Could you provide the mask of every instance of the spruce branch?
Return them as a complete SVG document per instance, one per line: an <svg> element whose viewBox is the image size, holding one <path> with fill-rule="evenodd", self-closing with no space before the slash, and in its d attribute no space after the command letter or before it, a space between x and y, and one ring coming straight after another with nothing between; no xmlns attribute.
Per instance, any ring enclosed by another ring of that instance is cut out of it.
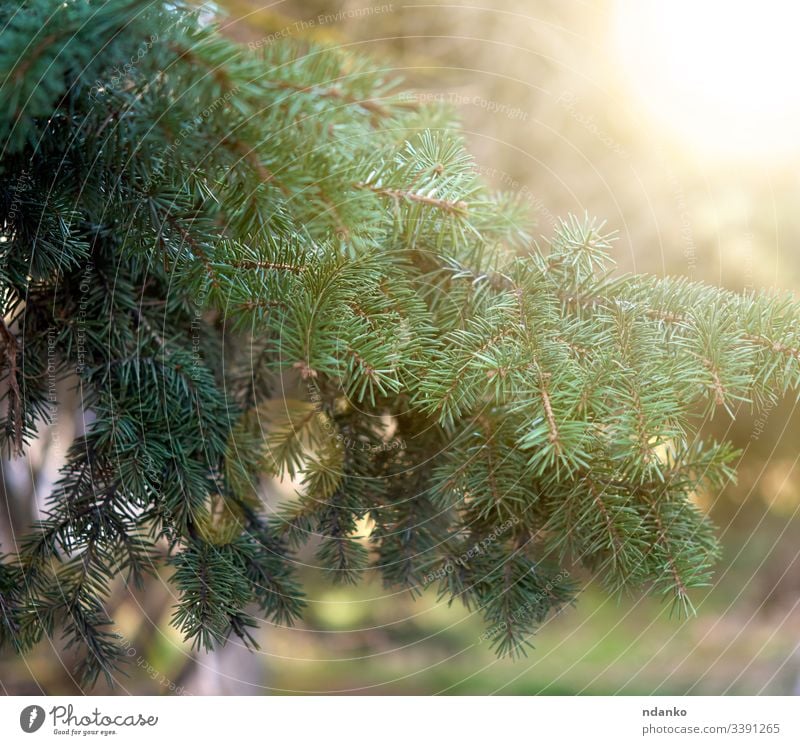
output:
<svg viewBox="0 0 800 745"><path fill-rule="evenodd" d="M459 600L485 618L487 639L499 654L523 653L538 623L576 598L578 566L597 575L613 593L650 586L690 612L692 592L708 583L717 548L712 525L690 502L694 491L719 489L734 476L732 447L700 439L704 415L722 406L732 414L800 387L800 306L796 298L760 292L739 295L683 279L618 274L612 262L614 235L587 216L564 219L547 245L533 243L517 201L488 191L448 114L394 97L396 84L367 60L333 49L281 42L250 56L179 3L121 0L94 3L35 0L33 15L14 14L13 3L0 0L0 145L0 280L2 371L8 423L1 434L12 451L24 450L54 418L53 381L74 382L93 421L71 447L42 521L32 526L18 553L0 560L0 641L24 652L44 636L60 632L84 653L85 679L115 678L120 655L106 601L120 582L142 583L152 568L169 564L177 594L172 623L198 648L214 649L233 635L255 646L253 611L273 623L291 623L305 604L293 555L311 542L319 570L332 581L355 582L367 571L416 595L436 583L442 600ZM273 512L264 507L258 488L263 477L297 479L297 496ZM136 55L144 38L154 40L132 70L116 81L114 69Z"/></svg>

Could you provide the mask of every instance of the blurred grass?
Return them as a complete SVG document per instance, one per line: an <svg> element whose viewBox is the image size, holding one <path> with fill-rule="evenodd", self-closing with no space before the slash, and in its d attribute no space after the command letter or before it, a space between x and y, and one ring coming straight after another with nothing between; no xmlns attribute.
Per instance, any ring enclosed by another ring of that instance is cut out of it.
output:
<svg viewBox="0 0 800 745"><path fill-rule="evenodd" d="M785 695L796 692L800 667L796 653L800 632L795 595L778 596L765 608L761 594L769 587L767 567L757 571L765 544L772 546L780 520L768 518L756 533L747 535L742 552L705 596L695 596L698 617L681 620L670 616L670 607L657 597L614 599L590 582L575 606L546 621L533 640L535 647L521 660L497 660L480 636L484 628L480 620L457 606L438 605L432 591L416 602L405 596L387 597L376 580L346 591L311 585L312 608L306 619L307 631L277 629L267 633L266 662L272 673L271 685L277 692L385 694L559 694L686 694L707 695L768 693ZM791 532L796 536L798 525L795 519Z"/></svg>
<svg viewBox="0 0 800 745"><path fill-rule="evenodd" d="M497 659L481 636L485 628L479 618L455 604L438 603L433 588L415 601L406 592L385 591L377 577L369 577L357 587L332 588L319 573L309 570L305 575L310 604L302 623L294 628L262 627L257 634L262 649L251 655L234 642L218 655L195 654L168 625L170 601L166 585L155 583L137 598L126 598L116 616L132 651L126 673L113 692L100 685L94 693L132 693L162 695L177 693L233 692L245 694L475 695L756 694L787 695L797 693L800 682L800 615L797 611L800 573L796 542L800 521L752 505L730 523L723 559L712 588L694 596L698 616L687 619L671 618L669 604L648 594L622 599L610 597L590 580L575 605L548 619L532 640L534 647L521 660ZM8 693L78 694L66 673L72 656L43 644L23 659L6 657L0 661L0 680ZM210 688L197 675L213 680Z"/></svg>

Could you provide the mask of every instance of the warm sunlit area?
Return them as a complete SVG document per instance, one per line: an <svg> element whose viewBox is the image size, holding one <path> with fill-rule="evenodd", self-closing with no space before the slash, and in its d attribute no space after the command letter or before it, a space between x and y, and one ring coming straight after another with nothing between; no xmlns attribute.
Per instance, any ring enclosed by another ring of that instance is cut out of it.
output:
<svg viewBox="0 0 800 745"><path fill-rule="evenodd" d="M617 271L686 277L736 290L800 291L800 4L775 0L603 0L501 0L484 3L376 3L318 0L222 0L224 34L254 48L288 37L337 46L371 57L386 76L403 79L409 100L449 104L460 119L478 171L495 190L521 192L541 240L552 235L558 218L570 213L595 215L617 234L612 251ZM696 616L677 618L660 596L650 593L613 595L577 567L573 577L583 585L576 603L545 619L525 657L499 660L484 641L479 617L428 588L420 597L386 586L369 572L358 585L332 586L308 553L299 558L310 606L294 628L263 623L253 632L261 649L253 653L237 642L209 654L193 651L169 625L174 599L164 571L139 591L116 590L111 598L134 664L124 686L133 693L240 694L336 693L351 694L800 694L800 471L797 464L800 422L793 393L758 413L738 404L735 421L721 407L704 425L705 438L730 439L739 450L737 483L692 495L717 526L723 550L709 587L692 591ZM4 686L17 692L75 692L75 681L41 646L22 660L5 661ZM32 468L5 463L5 499L18 527L37 517L28 505L31 492L54 478L47 442L29 458ZM295 497L296 482L264 483L264 497L271 506ZM372 526L366 519L357 526L365 548Z"/></svg>
<svg viewBox="0 0 800 745"><path fill-rule="evenodd" d="M780 161L798 155L797 131L800 127L800 100L795 77L800 65L800 50L796 42L796 31L800 22L800 8L784 0L721 2L713 0L662 2L657 0L619 1L614 10L613 41L622 75L653 120L651 125L673 131L679 147L691 148L693 158L715 157L756 162L761 159Z"/></svg>

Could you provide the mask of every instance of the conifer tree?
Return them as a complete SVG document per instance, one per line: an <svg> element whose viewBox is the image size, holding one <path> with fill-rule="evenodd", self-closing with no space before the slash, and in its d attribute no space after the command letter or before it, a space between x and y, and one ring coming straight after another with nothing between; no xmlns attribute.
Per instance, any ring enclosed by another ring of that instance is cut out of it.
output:
<svg viewBox="0 0 800 745"><path fill-rule="evenodd" d="M690 591L707 584L718 549L713 529L691 500L699 488L719 488L733 476L733 448L698 438L705 417L717 410L770 403L800 382L800 308L792 297L759 292L740 295L679 279L617 274L611 259L611 237L594 220L568 217L545 248L532 241L525 206L512 194L492 194L482 182L447 108L412 105L374 60L285 40L243 50L182 2L154 0L0 0L0 353L3 405L2 444L10 456L21 456L58 413L51 394L54 379L69 379L79 392L87 426L75 441L41 518L0 561L0 641L22 651L53 635L79 648L83 681L112 676L124 656L106 605L113 582L139 583L166 563L178 599L172 622L193 643L208 650L236 635L250 645L257 616L285 625L301 616L305 601L294 571L296 552L308 543L332 583L355 583L366 570L379 572L387 586L434 591L483 615L496 652L517 655L549 612L573 601L577 588L570 566L586 566L614 593L648 587L690 612ZM298 481L297 497L275 511L259 499L259 479L266 474Z"/></svg>

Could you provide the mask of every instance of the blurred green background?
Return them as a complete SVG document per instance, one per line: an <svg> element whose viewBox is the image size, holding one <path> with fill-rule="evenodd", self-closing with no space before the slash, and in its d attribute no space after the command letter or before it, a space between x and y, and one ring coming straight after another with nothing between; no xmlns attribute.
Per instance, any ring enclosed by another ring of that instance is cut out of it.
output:
<svg viewBox="0 0 800 745"><path fill-rule="evenodd" d="M389 75L400 75L421 99L451 102L460 117L478 168L496 189L523 191L537 222L537 232L546 238L560 215L589 212L620 233L614 257L621 270L683 275L740 290L767 287L783 290L800 289L800 133L796 119L800 104L792 58L771 52L782 18L767 16L773 6L751 2L734 13L723 3L661 3L673 16L641 15L645 3L538 0L492 0L490 8L437 2L423 4L225 0L225 34L252 45L285 36L303 37L368 54ZM480 638L483 625L461 608L438 602L433 591L417 600L384 589L376 577L355 588L331 588L311 566L303 570L311 604L302 625L293 629L262 626L259 652L252 655L234 643L213 655L193 654L168 626L171 602L167 585L156 580L140 595L120 586L111 603L132 662L115 693L184 694L225 693L492 694L800 694L800 484L797 468L799 421L792 398L771 409L754 416L747 407L708 423L708 430L742 448L738 485L696 497L719 527L724 551L712 589L694 596L699 615L686 621L669 617L669 609L656 597L608 598L587 579L578 603L542 625L527 659L498 661ZM8 693L68 693L77 691L67 672L71 657L47 643L25 658L0 658L0 685ZM28 463L4 464L4 498L17 530L28 520L33 486L41 493L53 477L44 443ZM291 493L291 485L264 485L271 500Z"/></svg>

